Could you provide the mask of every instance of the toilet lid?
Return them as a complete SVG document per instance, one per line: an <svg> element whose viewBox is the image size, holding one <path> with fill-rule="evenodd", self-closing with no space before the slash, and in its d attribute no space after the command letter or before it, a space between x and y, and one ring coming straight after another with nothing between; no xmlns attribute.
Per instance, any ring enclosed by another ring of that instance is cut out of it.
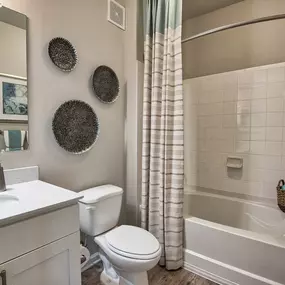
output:
<svg viewBox="0 0 285 285"><path fill-rule="evenodd" d="M160 245L156 238L152 234L145 230L137 227L124 225L114 229L107 233L106 233L105 237L109 245L116 250L117 253L121 253L122 255L127 254L127 256L148 256L152 255L156 253L160 250Z"/></svg>

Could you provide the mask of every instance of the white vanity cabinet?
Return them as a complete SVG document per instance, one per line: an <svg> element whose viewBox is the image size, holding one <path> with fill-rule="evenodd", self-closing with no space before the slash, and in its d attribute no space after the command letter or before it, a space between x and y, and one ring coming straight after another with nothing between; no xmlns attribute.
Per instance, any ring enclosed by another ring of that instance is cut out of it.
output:
<svg viewBox="0 0 285 285"><path fill-rule="evenodd" d="M61 209L50 212L5 226L0 227L0 273L2 278L0 278L0 285L81 285L80 254L79 221L78 205L74 204Z"/></svg>
<svg viewBox="0 0 285 285"><path fill-rule="evenodd" d="M78 273L73 269L79 266L75 261L78 263L78 255L75 249L76 245L78 248L78 237L77 233L72 235L23 255L8 262L0 265L0 274L2 271L2 278L6 278L6 283L0 280L0 284L5 285L10 284L17 285L49 285L53 284L68 285L80 285L80 280Z"/></svg>

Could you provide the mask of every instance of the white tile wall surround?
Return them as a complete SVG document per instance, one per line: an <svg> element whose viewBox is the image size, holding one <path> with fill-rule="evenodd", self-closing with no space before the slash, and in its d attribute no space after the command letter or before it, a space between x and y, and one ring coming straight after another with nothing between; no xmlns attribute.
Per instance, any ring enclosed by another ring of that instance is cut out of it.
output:
<svg viewBox="0 0 285 285"><path fill-rule="evenodd" d="M255 83L266 83L267 79L267 70L263 69L264 70L257 70L259 69L255 70L253 75L254 77L253 79Z"/></svg>
<svg viewBox="0 0 285 285"><path fill-rule="evenodd" d="M250 141L250 152L253 154L263 154L265 153L265 149L266 143L263 141Z"/></svg>
<svg viewBox="0 0 285 285"><path fill-rule="evenodd" d="M252 99L257 99L266 98L267 96L267 92L266 85L260 85L262 86L253 87L252 92Z"/></svg>
<svg viewBox="0 0 285 285"><path fill-rule="evenodd" d="M283 114L283 124L281 125L285 126L285 114Z"/></svg>
<svg viewBox="0 0 285 285"><path fill-rule="evenodd" d="M238 127L236 131L236 140L239 141L249 141L250 139L250 127Z"/></svg>
<svg viewBox="0 0 285 285"><path fill-rule="evenodd" d="M221 74L221 76L224 90L225 89L232 89L236 88L237 90L238 84L238 74L235 72L230 72L232 73L227 73Z"/></svg>
<svg viewBox="0 0 285 285"><path fill-rule="evenodd" d="M235 127L237 123L237 116L235 115L223 115L223 126L224 128Z"/></svg>
<svg viewBox="0 0 285 285"><path fill-rule="evenodd" d="M265 113L266 111L266 106L267 100L265 99L255 99L251 100L251 113ZM277 102L272 102L271 106L272 105ZM272 100L277 100L275 99L269 99ZM276 107L275 105L272 107ZM279 99L278 97L277 99Z"/></svg>
<svg viewBox="0 0 285 285"><path fill-rule="evenodd" d="M186 180L189 185L203 187L272 199L276 199L275 189L278 179L285 177L285 63L260 67L191 79L184 81L185 105L185 124L185 147L190 150L189 159L185 158L185 166ZM229 155L243 157L244 165L242 171L228 171L226 167L226 159Z"/></svg>
<svg viewBox="0 0 285 285"><path fill-rule="evenodd" d="M261 113L259 114L251 114L251 126L254 127L261 127L266 126L266 113Z"/></svg>
<svg viewBox="0 0 285 285"><path fill-rule="evenodd" d="M276 181L280 180L284 174L284 172L280 170L267 170L263 172L265 173L264 174L263 181L266 182L271 183L269 182L275 183L272 185L276 184Z"/></svg>
<svg viewBox="0 0 285 285"><path fill-rule="evenodd" d="M282 131L283 135L283 141L285 141L285 128L284 126Z"/></svg>
<svg viewBox="0 0 285 285"><path fill-rule="evenodd" d="M199 116L204 116L215 115L219 114L217 115L223 114L223 104L221 103L213 103L211 104L205 104L199 105L198 110L199 108Z"/></svg>
<svg viewBox="0 0 285 285"><path fill-rule="evenodd" d="M285 156L285 143L283 141L282 146L282 155Z"/></svg>
<svg viewBox="0 0 285 285"><path fill-rule="evenodd" d="M264 159L264 166L269 169L276 170L278 170L282 169L282 157L280 156L265 156Z"/></svg>
<svg viewBox="0 0 285 285"><path fill-rule="evenodd" d="M239 86L250 86L254 81L253 82L254 77L254 73L253 70L248 69L246 70L245 70L238 72L238 82Z"/></svg>
<svg viewBox="0 0 285 285"><path fill-rule="evenodd" d="M282 156L282 170L285 170L285 156Z"/></svg>
<svg viewBox="0 0 285 285"><path fill-rule="evenodd" d="M244 113L243 114L239 114L236 116L237 126L238 130L241 127L248 127L250 126L250 122L251 118L250 119L250 114Z"/></svg>
<svg viewBox="0 0 285 285"><path fill-rule="evenodd" d="M265 166L265 156L257 155L249 155L248 158L248 168L251 169L263 169Z"/></svg>
<svg viewBox="0 0 285 285"><path fill-rule="evenodd" d="M268 71L268 82L284 82L285 80L285 71L284 67L279 67L275 68L269 68Z"/></svg>
<svg viewBox="0 0 285 285"><path fill-rule="evenodd" d="M283 124L283 113L267 113L266 124L266 126L273 126L271 127L278 126L282 126Z"/></svg>
<svg viewBox="0 0 285 285"><path fill-rule="evenodd" d="M250 142L248 141L236 141L235 150L238 153L248 153L250 149Z"/></svg>
<svg viewBox="0 0 285 285"><path fill-rule="evenodd" d="M252 88L246 87L241 87L240 89L239 87L238 94L238 100L250 100L252 97Z"/></svg>
<svg viewBox="0 0 285 285"><path fill-rule="evenodd" d="M255 141L265 141L266 137L266 127L259 127L251 126L250 131L250 140Z"/></svg>
<svg viewBox="0 0 285 285"><path fill-rule="evenodd" d="M283 98L283 97L285 94L285 83L281 82L277 82L279 83L268 83L267 88L267 98Z"/></svg>
<svg viewBox="0 0 285 285"><path fill-rule="evenodd" d="M235 114L237 111L237 103L235 102L223 102L223 114Z"/></svg>
<svg viewBox="0 0 285 285"><path fill-rule="evenodd" d="M237 101L238 95L238 90L237 86L236 86L231 89L225 89L223 93L223 102L230 102Z"/></svg>
<svg viewBox="0 0 285 285"><path fill-rule="evenodd" d="M264 174L265 170L263 169L251 169L253 170L249 171L248 176L248 180L251 181L259 182L263 182L264 178Z"/></svg>
<svg viewBox="0 0 285 285"><path fill-rule="evenodd" d="M263 182L263 186L262 191L260 196L262 196L262 197L276 200L276 195L275 186L273 190L272 186L273 184L272 182L268 183L269 182Z"/></svg>
<svg viewBox="0 0 285 285"><path fill-rule="evenodd" d="M237 104L237 113L240 114L250 113L251 107L251 101L239 101L235 104Z"/></svg>
<svg viewBox="0 0 285 285"><path fill-rule="evenodd" d="M281 142L283 139L283 128L281 127L267 127L266 130L266 141L276 141Z"/></svg>
<svg viewBox="0 0 285 285"><path fill-rule="evenodd" d="M283 112L283 103L284 99L282 98L268 98L267 101L267 110L264 111L271 112Z"/></svg>
<svg viewBox="0 0 285 285"><path fill-rule="evenodd" d="M282 153L282 142L276 142L266 141L265 152L268 155L280 155L281 157Z"/></svg>

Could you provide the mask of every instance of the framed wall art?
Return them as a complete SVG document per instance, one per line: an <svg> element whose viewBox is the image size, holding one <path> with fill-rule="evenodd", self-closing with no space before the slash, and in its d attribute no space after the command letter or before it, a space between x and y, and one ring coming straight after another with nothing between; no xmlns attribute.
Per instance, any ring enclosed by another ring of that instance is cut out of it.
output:
<svg viewBox="0 0 285 285"><path fill-rule="evenodd" d="M3 120L28 121L28 98L27 79L25 78L3 74L0 73L0 121Z"/></svg>

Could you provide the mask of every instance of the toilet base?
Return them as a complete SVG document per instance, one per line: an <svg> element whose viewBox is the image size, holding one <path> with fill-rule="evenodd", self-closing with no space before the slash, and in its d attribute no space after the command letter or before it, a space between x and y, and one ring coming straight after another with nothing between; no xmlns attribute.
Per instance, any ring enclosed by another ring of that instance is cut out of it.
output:
<svg viewBox="0 0 285 285"><path fill-rule="evenodd" d="M148 279L147 272L131 273L126 272L122 272L120 276L120 285L148 285Z"/></svg>
<svg viewBox="0 0 285 285"><path fill-rule="evenodd" d="M115 279L109 276L108 275L105 270L106 269L104 269L101 274L100 276L100 280L102 284L107 285L120 285L120 277L116 278Z"/></svg>
<svg viewBox="0 0 285 285"><path fill-rule="evenodd" d="M105 285L146 285L150 284L148 282L147 272L135 273L122 273L122 274L118 279L114 279L106 274L106 273L105 269L101 274L100 279L101 283Z"/></svg>
<svg viewBox="0 0 285 285"><path fill-rule="evenodd" d="M104 270L102 272L100 276L100 280L102 284L107 285L148 285L148 279L147 272L125 272L112 266L105 254L101 249L99 253L101 259L103 263Z"/></svg>

